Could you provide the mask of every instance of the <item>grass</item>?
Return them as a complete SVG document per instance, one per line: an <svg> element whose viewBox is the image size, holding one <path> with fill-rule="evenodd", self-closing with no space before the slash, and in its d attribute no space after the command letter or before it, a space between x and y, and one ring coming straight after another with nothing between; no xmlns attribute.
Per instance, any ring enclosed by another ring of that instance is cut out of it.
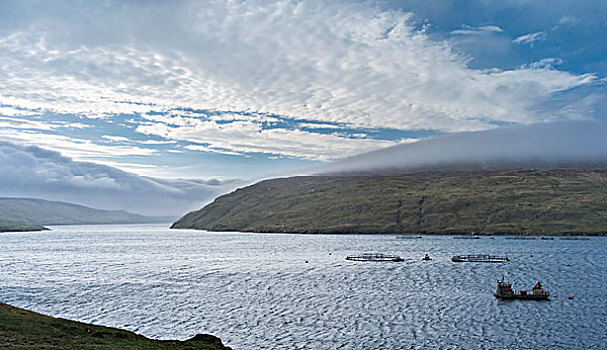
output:
<svg viewBox="0 0 607 350"><path fill-rule="evenodd" d="M211 350L230 349L222 345L221 340L211 335L197 335L193 338L185 341L159 340L152 340L128 331L93 325L46 316L2 303L0 303L0 349L26 349L31 350L54 349L77 349L82 350L123 349L127 350L146 349L190 349Z"/></svg>
<svg viewBox="0 0 607 350"><path fill-rule="evenodd" d="M187 214L174 224L173 228L189 228L222 231L282 232L305 233L400 233L471 234L529 234L540 235L585 234L603 235L607 233L607 172L583 170L514 170L502 171L431 173L379 176L314 176L283 178L263 181L218 198L203 209Z"/></svg>
<svg viewBox="0 0 607 350"><path fill-rule="evenodd" d="M22 223L13 222L9 221L0 221L0 232L17 232L36 231L49 230L42 226L34 224Z"/></svg>
<svg viewBox="0 0 607 350"><path fill-rule="evenodd" d="M0 221L6 221L27 223L43 225L67 225L90 224L148 223L157 222L165 222L166 218L150 217L131 213L121 210L102 210L74 204L63 202L29 198L10 198L0 197Z"/></svg>

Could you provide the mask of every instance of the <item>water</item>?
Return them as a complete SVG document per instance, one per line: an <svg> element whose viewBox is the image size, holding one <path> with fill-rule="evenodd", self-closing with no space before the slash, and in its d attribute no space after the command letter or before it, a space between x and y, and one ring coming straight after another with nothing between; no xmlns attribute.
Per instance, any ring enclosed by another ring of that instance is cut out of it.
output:
<svg viewBox="0 0 607 350"><path fill-rule="evenodd" d="M390 235L364 236L215 233L168 229L162 225L102 226L57 226L51 232L0 234L0 301L55 316L128 329L152 338L186 339L198 333L212 333L235 349L393 349L432 348L451 349L574 348L607 349L607 238L597 237L582 241L507 240L503 239L457 240L444 236L426 236L422 239L402 240ZM501 274L514 284L515 289L530 289L538 279L552 294L551 301L497 301L492 294ZM366 263L345 261L345 255L362 252L394 253L406 259L401 263ZM504 264L451 263L450 256L474 253L507 255L512 261ZM434 260L426 263L420 259L428 252Z"/></svg>

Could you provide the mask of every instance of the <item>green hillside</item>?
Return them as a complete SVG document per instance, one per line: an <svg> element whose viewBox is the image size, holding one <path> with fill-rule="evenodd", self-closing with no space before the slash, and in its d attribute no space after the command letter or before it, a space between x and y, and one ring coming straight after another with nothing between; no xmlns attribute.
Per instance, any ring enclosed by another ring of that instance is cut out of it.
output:
<svg viewBox="0 0 607 350"><path fill-rule="evenodd" d="M213 336L200 334L191 339L185 341L159 340L152 340L134 333L118 329L93 325L46 316L0 303L0 349L21 349L33 350L52 349L107 350L121 349L130 350L143 349L222 350L230 350L222 344L221 340Z"/></svg>
<svg viewBox="0 0 607 350"><path fill-rule="evenodd" d="M202 209L189 213L173 224L172 228L188 228L221 231L287 232L302 233L380 233L493 234L607 234L607 171L561 170L544 171L534 170L496 171L442 173L438 172L387 176L315 176L284 178L263 181L220 197Z"/></svg>
<svg viewBox="0 0 607 350"><path fill-rule="evenodd" d="M131 213L121 210L101 210L79 205L63 202L26 198L0 198L0 221L24 223L39 225L58 225L81 224L118 224L139 223L162 222L164 218L158 218L145 216Z"/></svg>
<svg viewBox="0 0 607 350"><path fill-rule="evenodd" d="M38 225L12 222L8 221L0 221L0 232L17 232L36 231L49 230L42 226Z"/></svg>

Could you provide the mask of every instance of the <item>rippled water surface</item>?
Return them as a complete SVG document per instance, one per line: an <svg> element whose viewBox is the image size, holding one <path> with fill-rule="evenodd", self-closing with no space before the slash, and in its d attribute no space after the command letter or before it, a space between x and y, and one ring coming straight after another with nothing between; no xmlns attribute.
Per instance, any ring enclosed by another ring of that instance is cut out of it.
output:
<svg viewBox="0 0 607 350"><path fill-rule="evenodd" d="M594 237L589 240L507 240L503 238L471 240L459 240L444 236L425 236L421 239L405 240L390 235L364 236L215 233L167 229L161 225L108 226L57 226L51 232L0 234L0 301L55 316L128 329L149 337L186 339L198 333L212 333L235 349L359 349L462 348L466 349L561 348L607 349L607 238ZM502 275L515 284L513 289L529 289L538 279L552 294L551 301L497 301L493 295L497 278ZM345 255L362 252L380 252L400 255L406 261L399 263L366 263L345 261ZM501 264L451 263L451 255L475 253L507 255L512 262ZM420 259L427 252L435 259L427 263Z"/></svg>

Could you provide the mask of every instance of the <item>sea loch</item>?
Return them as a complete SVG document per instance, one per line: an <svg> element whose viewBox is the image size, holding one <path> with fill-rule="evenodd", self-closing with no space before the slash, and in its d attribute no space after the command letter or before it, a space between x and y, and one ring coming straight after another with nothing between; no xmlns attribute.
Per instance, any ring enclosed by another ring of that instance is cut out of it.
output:
<svg viewBox="0 0 607 350"><path fill-rule="evenodd" d="M55 316L131 330L149 337L185 339L203 331L217 336L234 349L399 349L422 348L508 349L519 348L607 348L607 294L607 237L592 237L587 240L507 240L503 237L457 240L449 236L425 236L421 239L402 240L392 235L311 235L224 233L167 229L165 225L109 225L105 226L54 226L50 232L0 234L0 301ZM503 275L518 289L530 289L538 279L551 294L551 301L499 301L493 296L496 280ZM495 264L457 264L450 261L451 255L484 253L510 257L511 262ZM345 260L345 256L363 252L380 252L402 256L405 262L353 262ZM420 260L427 252L433 261Z"/></svg>

